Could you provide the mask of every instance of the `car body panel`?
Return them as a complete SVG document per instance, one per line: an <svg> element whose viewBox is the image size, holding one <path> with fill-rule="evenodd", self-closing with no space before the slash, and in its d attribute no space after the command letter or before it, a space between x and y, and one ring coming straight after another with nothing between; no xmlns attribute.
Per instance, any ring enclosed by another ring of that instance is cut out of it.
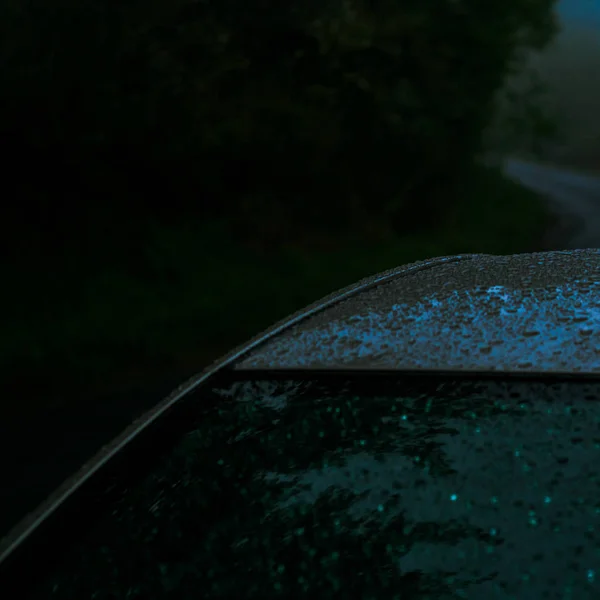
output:
<svg viewBox="0 0 600 600"><path fill-rule="evenodd" d="M183 384L109 443L60 487L37 509L16 526L0 543L0 568L39 528L67 510L68 503L94 478L137 443L152 436L153 427L194 397L192 392L218 374L230 369L241 373L246 370L331 369L439 370L560 373L600 373L600 356L596 326L600 301L597 291L600 280L600 252L596 250L576 250L506 256L471 254L435 258L410 264L370 277L330 295L281 321L225 356Z"/></svg>
<svg viewBox="0 0 600 600"><path fill-rule="evenodd" d="M353 294L303 319L254 349L236 364L236 369L345 369L491 371L506 373L595 374L600 373L600 249L532 253L508 256L468 255L461 261L443 261L427 269L414 269Z"/></svg>

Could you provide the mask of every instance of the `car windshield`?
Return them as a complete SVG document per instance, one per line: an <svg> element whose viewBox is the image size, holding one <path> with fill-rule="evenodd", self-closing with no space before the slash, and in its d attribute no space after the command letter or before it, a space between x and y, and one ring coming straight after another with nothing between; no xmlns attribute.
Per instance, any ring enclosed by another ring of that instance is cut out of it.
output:
<svg viewBox="0 0 600 600"><path fill-rule="evenodd" d="M71 599L179 598L242 599L299 598L400 598L404 599L457 598L600 598L600 473L600 382L593 380L551 380L435 376L355 377L250 376L227 373L211 387L191 393L193 409L177 420L177 440L155 454L149 453L148 463L100 491L105 507L64 549L56 538L56 563L50 576L41 578L27 597ZM46 553L54 554L53 542L47 540ZM148 448L161 445L158 437Z"/></svg>

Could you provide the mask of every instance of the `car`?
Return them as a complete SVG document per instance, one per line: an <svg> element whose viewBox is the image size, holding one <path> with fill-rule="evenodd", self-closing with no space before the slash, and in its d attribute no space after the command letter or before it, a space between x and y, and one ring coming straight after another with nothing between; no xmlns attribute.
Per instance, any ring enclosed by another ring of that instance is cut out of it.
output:
<svg viewBox="0 0 600 600"><path fill-rule="evenodd" d="M600 250L589 249L500 256L469 254L428 259L373 276L323 299L278 323L185 383L114 439L3 539L0 548L0 594L1 598L44 599L204 598L209 599L485 599L600 598Z"/></svg>

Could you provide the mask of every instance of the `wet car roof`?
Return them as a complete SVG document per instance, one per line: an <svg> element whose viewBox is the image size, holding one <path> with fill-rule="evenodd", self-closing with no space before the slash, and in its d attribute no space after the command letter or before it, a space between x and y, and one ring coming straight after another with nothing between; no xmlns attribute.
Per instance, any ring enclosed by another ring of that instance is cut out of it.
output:
<svg viewBox="0 0 600 600"><path fill-rule="evenodd" d="M481 254L439 258L411 265L373 277L347 289L334 302L330 296L321 304L317 303L278 334L257 345L236 363L235 369L333 369L454 370L547 373L598 373L600 369L600 250L588 249L499 256Z"/></svg>
<svg viewBox="0 0 600 600"><path fill-rule="evenodd" d="M437 258L408 265L370 277L325 298L280 322L230 353L183 384L114 439L50 496L45 503L19 523L7 537L0 541L0 565L41 525L56 513L109 462L135 441L154 439L153 425L184 397L191 401L191 392L225 368L234 368L243 375L244 370L309 368L366 369L382 368L415 371L432 369L468 371L571 373L598 373L600 369L600 343L597 326L600 297L598 293L600 250L576 250L506 256L464 255Z"/></svg>

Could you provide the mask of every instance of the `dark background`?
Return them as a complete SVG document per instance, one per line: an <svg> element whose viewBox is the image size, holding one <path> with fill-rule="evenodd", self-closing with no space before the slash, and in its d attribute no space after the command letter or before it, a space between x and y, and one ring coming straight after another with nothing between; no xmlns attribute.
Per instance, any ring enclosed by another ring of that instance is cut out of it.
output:
<svg viewBox="0 0 600 600"><path fill-rule="evenodd" d="M61 463L65 475L134 415L226 351L292 311L362 277L415 260L461 252L509 253L542 249L552 219L540 197L505 179L498 169L483 164L485 133L494 122L498 92L531 50L545 48L557 31L552 0L299 0L293 3L265 0L77 0L2 0L0 7L0 93L2 320L0 347L0 435L11 489L26 488L30 505L54 485L55 477L37 478L47 464ZM510 122L535 147L554 134L553 121L535 109Z"/></svg>

